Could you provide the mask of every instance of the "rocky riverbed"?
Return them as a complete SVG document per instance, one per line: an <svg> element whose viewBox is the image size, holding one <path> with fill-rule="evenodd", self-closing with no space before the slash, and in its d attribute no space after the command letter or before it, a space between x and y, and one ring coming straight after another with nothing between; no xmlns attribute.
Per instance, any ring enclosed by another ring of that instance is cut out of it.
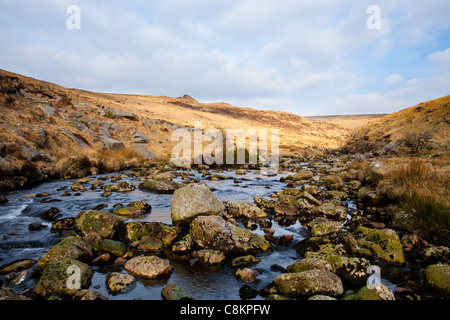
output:
<svg viewBox="0 0 450 320"><path fill-rule="evenodd" d="M384 203L377 192L369 187L368 182L381 173L375 161L363 173L350 168L348 163L337 157L317 158L306 160L302 158L282 158L280 171L269 176L261 173L258 168L220 169L200 165L190 169L182 169L166 165L152 168L138 168L124 172L46 183L32 189L3 194L0 206L0 282L2 299L207 299L216 300L239 299L355 299L359 300L428 299L447 299L450 294L449 248L428 242L402 226L400 209Z"/></svg>

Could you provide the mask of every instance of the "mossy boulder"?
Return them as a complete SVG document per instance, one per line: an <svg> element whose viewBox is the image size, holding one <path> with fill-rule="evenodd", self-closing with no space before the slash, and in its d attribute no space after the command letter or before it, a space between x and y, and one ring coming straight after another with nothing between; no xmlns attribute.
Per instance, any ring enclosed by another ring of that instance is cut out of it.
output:
<svg viewBox="0 0 450 320"><path fill-rule="evenodd" d="M123 241L130 242L139 241L146 236L160 239L163 243L164 247L165 246L171 245L178 236L182 229L178 226L174 226L168 225L158 222L129 222L122 225L119 234L119 238Z"/></svg>
<svg viewBox="0 0 450 320"><path fill-rule="evenodd" d="M357 284L363 283L367 278L367 269L370 265L370 263L367 259L363 258L351 257L347 257L342 255L330 253L308 252L305 255L306 258L311 258L320 259L329 263L331 267L333 272L352 283Z"/></svg>
<svg viewBox="0 0 450 320"><path fill-rule="evenodd" d="M425 270L424 276L425 278L425 284L430 288L450 298L450 265L446 264L435 264L433 265L429 265Z"/></svg>
<svg viewBox="0 0 450 320"><path fill-rule="evenodd" d="M372 253L380 258L389 262L405 263L404 251L398 235L394 230L390 229L372 229L360 226L356 229L355 234L361 236L357 241L359 246L363 248L369 249Z"/></svg>
<svg viewBox="0 0 450 320"><path fill-rule="evenodd" d="M49 263L45 268L33 292L34 295L39 297L44 298L54 295L62 297L73 296L79 289L87 287L94 273L88 265L75 259L66 258L55 262Z"/></svg>
<svg viewBox="0 0 450 320"><path fill-rule="evenodd" d="M231 252L241 254L261 253L270 249L270 244L263 236L255 234L245 229L241 228L229 223L219 216L201 216L196 218L191 222L189 232L194 242L198 245L204 248L218 250L226 253Z"/></svg>
<svg viewBox="0 0 450 320"><path fill-rule="evenodd" d="M217 215L222 216L225 212L225 207L223 203L217 199L209 187L199 184L190 184L174 192L171 202L171 215L173 224L178 225L184 224L185 225L190 223L194 218L198 216Z"/></svg>
<svg viewBox="0 0 450 320"><path fill-rule="evenodd" d="M322 218L316 218L310 223L311 231L311 235L314 237L327 235L332 233L337 232L342 229L342 225L339 221L334 221Z"/></svg>
<svg viewBox="0 0 450 320"><path fill-rule="evenodd" d="M299 296L325 295L330 296L337 296L343 294L343 287L341 279L335 274L329 271L313 269L315 270L309 270L297 273L285 273L277 276L274 281L277 290L283 295L292 297Z"/></svg>
<svg viewBox="0 0 450 320"><path fill-rule="evenodd" d="M36 272L41 273L47 264L67 258L76 259L82 261L88 261L93 258L93 249L91 245L87 243L82 240L72 236L64 238L58 243L54 246L48 250L48 252L41 257L38 262L36 266Z"/></svg>
<svg viewBox="0 0 450 320"><path fill-rule="evenodd" d="M354 295L353 300L395 300L395 297L392 291L386 286L382 284L371 284L373 285L368 285L363 287Z"/></svg>
<svg viewBox="0 0 450 320"><path fill-rule="evenodd" d="M239 201L241 202L231 201L227 201L225 204L227 216L235 218L245 217L250 218L265 218L267 215L267 213L255 205L247 202Z"/></svg>
<svg viewBox="0 0 450 320"><path fill-rule="evenodd" d="M80 212L75 219L75 226L85 235L94 232L98 234L104 238L113 238L116 233L118 229L122 224L124 222L125 218L118 216L108 212L95 210L86 210Z"/></svg>

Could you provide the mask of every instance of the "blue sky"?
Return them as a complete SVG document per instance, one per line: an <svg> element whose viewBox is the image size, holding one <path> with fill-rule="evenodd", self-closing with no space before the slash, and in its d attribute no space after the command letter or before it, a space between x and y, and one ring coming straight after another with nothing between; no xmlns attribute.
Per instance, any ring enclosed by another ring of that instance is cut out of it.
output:
<svg viewBox="0 0 450 320"><path fill-rule="evenodd" d="M74 0L0 0L0 68L17 73L69 87L101 92L130 93L178 97L187 93L202 103L224 101L236 106L285 111L303 115L390 113L433 99L450 94L450 0L385 0L381 1L369 0L307 0L164 0L154 1ZM70 15L66 11L70 5L77 5L81 11L80 29L69 30L65 24ZM380 9L381 29L369 29L366 24L371 15L366 9L374 4Z"/></svg>

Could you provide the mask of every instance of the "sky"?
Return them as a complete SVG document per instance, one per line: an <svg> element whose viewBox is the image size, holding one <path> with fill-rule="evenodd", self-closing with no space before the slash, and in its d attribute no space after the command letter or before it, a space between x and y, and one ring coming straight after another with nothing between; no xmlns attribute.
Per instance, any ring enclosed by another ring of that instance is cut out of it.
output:
<svg viewBox="0 0 450 320"><path fill-rule="evenodd" d="M303 116L320 115L390 113L450 94L450 0L339 0L127 0L0 0L0 69L51 82L67 87L101 92L156 95L178 97L187 94L201 102L227 102L234 106L290 112ZM74 4L80 11L72 11Z"/></svg>

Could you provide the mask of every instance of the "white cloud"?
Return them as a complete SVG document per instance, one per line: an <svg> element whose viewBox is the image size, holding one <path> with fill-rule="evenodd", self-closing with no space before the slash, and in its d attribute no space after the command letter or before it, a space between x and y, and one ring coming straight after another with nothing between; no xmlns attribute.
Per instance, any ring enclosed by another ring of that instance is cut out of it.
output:
<svg viewBox="0 0 450 320"><path fill-rule="evenodd" d="M398 74L391 74L384 79L384 83L389 84L396 84L402 80L403 78L404 77Z"/></svg>
<svg viewBox="0 0 450 320"><path fill-rule="evenodd" d="M426 57L426 61L431 63L441 68L450 68L450 48L445 49L447 50L441 51L437 51L430 54Z"/></svg>

